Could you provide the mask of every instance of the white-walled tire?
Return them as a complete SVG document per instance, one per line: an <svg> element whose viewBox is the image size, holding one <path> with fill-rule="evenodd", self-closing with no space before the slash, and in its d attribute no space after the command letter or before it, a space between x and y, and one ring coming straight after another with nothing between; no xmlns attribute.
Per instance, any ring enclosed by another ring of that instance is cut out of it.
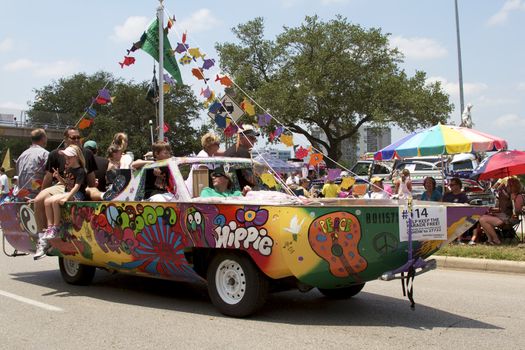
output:
<svg viewBox="0 0 525 350"><path fill-rule="evenodd" d="M268 280L259 270L250 258L240 254L228 253L220 253L213 258L208 268L207 274L208 288L208 292L212 302L219 310L223 314L235 317L244 317L252 314L258 310L265 302L268 294Z"/></svg>
<svg viewBox="0 0 525 350"><path fill-rule="evenodd" d="M65 258L59 257L59 266L62 278L69 284L80 285L87 285L91 283L94 277L96 268L92 266L86 265L81 264L75 261Z"/></svg>

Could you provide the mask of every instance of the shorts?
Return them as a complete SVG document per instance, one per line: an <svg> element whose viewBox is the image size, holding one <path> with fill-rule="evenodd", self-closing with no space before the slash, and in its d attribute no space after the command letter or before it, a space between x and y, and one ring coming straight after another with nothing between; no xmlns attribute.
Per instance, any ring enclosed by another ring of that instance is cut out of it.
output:
<svg viewBox="0 0 525 350"><path fill-rule="evenodd" d="M73 197L72 201L84 201L85 199L85 193L81 192L79 192L77 191Z"/></svg>

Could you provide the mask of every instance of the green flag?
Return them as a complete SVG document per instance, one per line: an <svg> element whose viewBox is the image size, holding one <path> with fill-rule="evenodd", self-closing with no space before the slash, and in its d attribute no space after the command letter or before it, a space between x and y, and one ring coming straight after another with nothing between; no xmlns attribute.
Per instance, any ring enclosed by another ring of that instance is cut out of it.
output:
<svg viewBox="0 0 525 350"><path fill-rule="evenodd" d="M157 18L142 36L140 42L141 46L140 48L149 54L157 61L159 60L158 50L159 46L159 22ZM181 74L170 43L164 30L164 69L180 84L182 84Z"/></svg>

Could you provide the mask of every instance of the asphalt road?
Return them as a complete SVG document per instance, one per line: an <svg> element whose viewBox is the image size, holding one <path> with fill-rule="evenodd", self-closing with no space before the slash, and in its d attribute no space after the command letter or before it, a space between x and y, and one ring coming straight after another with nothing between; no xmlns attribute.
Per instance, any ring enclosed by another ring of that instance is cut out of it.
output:
<svg viewBox="0 0 525 350"><path fill-rule="evenodd" d="M269 348L302 349L430 349L522 349L525 342L524 322L525 308L523 293L525 289L525 276L520 275L444 270L432 271L415 279L416 309L412 311L407 300L403 298L399 281L386 282L376 281L367 284L362 292L352 299L341 301L331 301L324 298L316 291L305 293L290 291L271 295L263 311L248 319L232 319L219 314L209 300L205 287L98 272L93 285L85 287L67 285L60 277L57 259L48 257L35 263L31 257L9 258L0 253L0 347L6 349L68 349L75 348L108 349L150 348L163 349L192 348L207 349L265 349Z"/></svg>

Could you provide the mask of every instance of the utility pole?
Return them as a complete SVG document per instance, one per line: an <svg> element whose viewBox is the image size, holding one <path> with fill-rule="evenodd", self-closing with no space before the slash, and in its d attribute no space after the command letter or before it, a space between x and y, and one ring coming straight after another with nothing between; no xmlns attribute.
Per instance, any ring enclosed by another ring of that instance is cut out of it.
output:
<svg viewBox="0 0 525 350"><path fill-rule="evenodd" d="M459 23L458 4L458 0L455 0L455 10L456 28L457 40L458 62L459 83L460 99L460 119L461 121L461 116L464 110L464 96L463 87L462 64L461 52L460 35Z"/></svg>

